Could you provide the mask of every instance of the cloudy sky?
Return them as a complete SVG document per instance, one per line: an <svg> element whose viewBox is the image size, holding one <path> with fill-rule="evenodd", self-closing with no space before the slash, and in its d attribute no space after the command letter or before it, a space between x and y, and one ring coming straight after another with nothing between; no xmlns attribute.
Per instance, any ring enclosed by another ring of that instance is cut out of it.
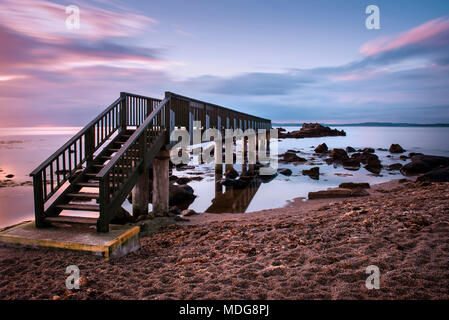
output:
<svg viewBox="0 0 449 320"><path fill-rule="evenodd" d="M449 123L449 1L395 0L316 0L312 1L254 0L201 1L169 0L136 1L102 0L88 1L0 0L0 126L59 126L84 125L119 96L120 90L161 98L165 91L172 91L275 120L290 121L319 121L331 123L377 121L384 122ZM365 7L374 3L380 8L381 30L368 30L365 26ZM80 10L80 29L66 29L67 5L77 5Z"/></svg>

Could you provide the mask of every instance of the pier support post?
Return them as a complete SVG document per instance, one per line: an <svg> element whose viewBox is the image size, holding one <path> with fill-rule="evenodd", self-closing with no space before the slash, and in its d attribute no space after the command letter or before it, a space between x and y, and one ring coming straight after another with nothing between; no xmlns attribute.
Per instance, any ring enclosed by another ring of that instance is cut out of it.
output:
<svg viewBox="0 0 449 320"><path fill-rule="evenodd" d="M244 159L248 157L248 137L244 136L242 140L242 147L243 157Z"/></svg>
<svg viewBox="0 0 449 320"><path fill-rule="evenodd" d="M153 211L156 216L164 216L168 214L169 210L169 150L161 150L155 158L153 162L153 193L152 197Z"/></svg>
<svg viewBox="0 0 449 320"><path fill-rule="evenodd" d="M214 160L215 170L215 194L217 197L217 194L221 194L223 190L223 187L220 181L223 177L223 156L222 152L218 152L217 148L218 144L215 144ZM221 144L220 143L220 148L222 148Z"/></svg>
<svg viewBox="0 0 449 320"><path fill-rule="evenodd" d="M266 141L267 151L269 150L270 146L270 142L271 136L270 131L271 130L267 129L266 134Z"/></svg>
<svg viewBox="0 0 449 320"><path fill-rule="evenodd" d="M222 194L223 190L223 187L221 183L220 182L221 179L223 179L223 165L221 164L215 164L215 194L217 197L217 194Z"/></svg>
<svg viewBox="0 0 449 320"><path fill-rule="evenodd" d="M135 186L132 191L132 202L133 216L136 218L142 215L146 215L148 213L149 203L149 190L150 192L149 173L147 168L138 178Z"/></svg>

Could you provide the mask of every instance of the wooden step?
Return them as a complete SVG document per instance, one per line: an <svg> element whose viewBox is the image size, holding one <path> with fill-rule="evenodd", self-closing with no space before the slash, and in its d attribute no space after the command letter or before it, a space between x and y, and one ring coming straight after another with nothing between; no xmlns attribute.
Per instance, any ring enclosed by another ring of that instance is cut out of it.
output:
<svg viewBox="0 0 449 320"><path fill-rule="evenodd" d="M94 225L98 222L96 218L84 217L64 216L58 216L56 217L47 217L46 216L45 221L52 222L66 223L79 224L85 224Z"/></svg>
<svg viewBox="0 0 449 320"><path fill-rule="evenodd" d="M87 177L92 178L96 178L96 177L98 173L85 173L84 175Z"/></svg>
<svg viewBox="0 0 449 320"><path fill-rule="evenodd" d="M100 210L99 205L89 204L64 204L60 205L55 206L60 209L68 210L87 211L98 211Z"/></svg>
<svg viewBox="0 0 449 320"><path fill-rule="evenodd" d="M68 193L67 196L70 197L78 199L80 198L87 199L99 199L99 194L97 193L80 192L78 193Z"/></svg>
<svg viewBox="0 0 449 320"><path fill-rule="evenodd" d="M83 187L87 187L98 188L99 186L99 182L81 182L77 183L77 185Z"/></svg>
<svg viewBox="0 0 449 320"><path fill-rule="evenodd" d="M109 148L108 151L112 152L116 152L120 151L120 149L114 148ZM133 151L137 151L140 149L128 149Z"/></svg>

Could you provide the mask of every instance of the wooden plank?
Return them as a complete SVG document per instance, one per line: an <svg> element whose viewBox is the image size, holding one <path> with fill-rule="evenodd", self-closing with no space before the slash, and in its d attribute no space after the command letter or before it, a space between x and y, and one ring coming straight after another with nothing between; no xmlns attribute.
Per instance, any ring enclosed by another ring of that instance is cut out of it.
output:
<svg viewBox="0 0 449 320"><path fill-rule="evenodd" d="M49 217L45 218L45 221L52 222L66 223L79 224L84 224L95 225L97 221L97 219L96 218L84 217L62 216L57 216L59 217Z"/></svg>
<svg viewBox="0 0 449 320"><path fill-rule="evenodd" d="M67 197L78 198L94 199L98 199L99 198L99 194L98 193L78 192L80 193L69 193L68 192Z"/></svg>
<svg viewBox="0 0 449 320"><path fill-rule="evenodd" d="M99 187L99 183L97 182L80 182L76 184L81 187L88 187L97 188Z"/></svg>
<svg viewBox="0 0 449 320"><path fill-rule="evenodd" d="M60 204L62 205L57 205L58 208L66 210L89 211L98 211L100 210L99 205L89 204Z"/></svg>

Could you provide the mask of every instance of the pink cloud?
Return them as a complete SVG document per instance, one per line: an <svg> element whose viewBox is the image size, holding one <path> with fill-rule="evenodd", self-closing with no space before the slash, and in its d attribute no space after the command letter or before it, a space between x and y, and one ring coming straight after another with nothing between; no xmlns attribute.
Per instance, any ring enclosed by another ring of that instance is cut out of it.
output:
<svg viewBox="0 0 449 320"><path fill-rule="evenodd" d="M421 43L430 40L436 36L449 31L449 20L445 18L437 18L412 29L395 36L383 38L379 38L373 41L364 44L360 50L360 52L366 56L371 56L390 51L409 45Z"/></svg>
<svg viewBox="0 0 449 320"><path fill-rule="evenodd" d="M361 71L359 72L355 72L343 74L331 75L328 77L332 80L341 81L356 81L368 79L376 76L380 71L375 72L373 71Z"/></svg>
<svg viewBox="0 0 449 320"><path fill-rule="evenodd" d="M65 12L67 6L45 0L3 0L0 4L0 24L9 29L33 38L48 42L62 42L69 41L70 38L75 38L91 40L96 40L108 37L130 37L152 29L150 28L158 22L156 20L146 16L122 10L118 11L108 10L90 5L81 1L72 1L80 8L80 30L67 30L65 23L68 16Z"/></svg>

